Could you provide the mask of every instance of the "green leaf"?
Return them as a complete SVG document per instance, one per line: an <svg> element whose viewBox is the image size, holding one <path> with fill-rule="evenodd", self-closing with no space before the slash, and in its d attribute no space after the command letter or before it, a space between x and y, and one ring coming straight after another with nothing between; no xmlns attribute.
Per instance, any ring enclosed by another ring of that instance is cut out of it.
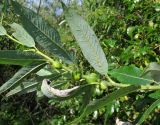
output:
<svg viewBox="0 0 160 125"><path fill-rule="evenodd" d="M132 65L130 66L124 66L117 69L115 69L109 72L110 75L115 78L120 82L126 84L137 84L141 85L144 84L148 84L154 82L154 81L149 78L151 77L145 76L146 77L141 77L142 73L142 71L138 68Z"/></svg>
<svg viewBox="0 0 160 125"><path fill-rule="evenodd" d="M6 94L6 97L8 97L12 96L16 94L20 94L18 95L29 93L34 91L37 90L37 87L39 83L38 82L34 82L30 81L31 82L24 82L20 85L18 86L14 89L10 91Z"/></svg>
<svg viewBox="0 0 160 125"><path fill-rule="evenodd" d="M157 91L153 93L149 94L149 97L156 99L159 99L160 97L160 90Z"/></svg>
<svg viewBox="0 0 160 125"><path fill-rule="evenodd" d="M94 111L104 107L105 106L106 106L115 100L128 94L136 91L140 89L140 86L133 86L135 85L131 86L119 89L120 90L115 91L108 95L100 99L95 100L89 103L82 114L81 114L79 118L77 118L73 121L70 123L69 124L69 125L72 124L78 123L79 121L87 115L88 115Z"/></svg>
<svg viewBox="0 0 160 125"><path fill-rule="evenodd" d="M7 33L4 27L0 24L0 37L2 35L6 35Z"/></svg>
<svg viewBox="0 0 160 125"><path fill-rule="evenodd" d="M46 65L46 63L41 63L43 64L33 64L22 68L9 80L0 87L0 95L3 91L4 92L9 89L12 88L13 88L21 83L23 79L30 75L32 73L34 73L38 71Z"/></svg>
<svg viewBox="0 0 160 125"><path fill-rule="evenodd" d="M33 11L29 9L22 7L19 3L12 1L13 7L15 11L20 17L22 23L24 27L27 31L41 47L47 52L53 56L55 56L55 55L59 57L63 60L67 62L67 63L71 63L72 61L72 59L68 52L63 48L60 42L60 38L59 34L56 29L52 27L47 23L38 15Z"/></svg>
<svg viewBox="0 0 160 125"><path fill-rule="evenodd" d="M71 30L75 37L81 49L83 54L88 61L94 68L97 71L102 74L105 74L106 76L108 69L108 64L104 53L99 43L99 41L94 32L86 21L72 10L68 9L66 9L65 12L65 16L68 23L71 29Z"/></svg>
<svg viewBox="0 0 160 125"><path fill-rule="evenodd" d="M159 99L155 101L144 113L140 119L137 123L136 125L141 125L149 115L160 103L160 99Z"/></svg>
<svg viewBox="0 0 160 125"><path fill-rule="evenodd" d="M144 75L149 73L153 79L157 82L160 82L160 64L159 64L155 62L151 62L146 70L143 75Z"/></svg>
<svg viewBox="0 0 160 125"><path fill-rule="evenodd" d="M22 26L16 23L14 23L10 25L15 31L12 35L17 39L18 39L21 44L26 46L29 47L35 47L35 43L33 39Z"/></svg>
<svg viewBox="0 0 160 125"><path fill-rule="evenodd" d="M85 91L85 95L84 93L82 103L80 110L80 113L83 112L87 104L89 104L91 98L94 92L94 87L96 86L89 86L91 87L87 87Z"/></svg>
<svg viewBox="0 0 160 125"><path fill-rule="evenodd" d="M34 62L44 62L45 60L44 61L43 57L40 56L35 54L32 52L26 51L28 52L16 50L1 50L0 53L0 64L7 64L16 65L20 65L25 66L30 64Z"/></svg>

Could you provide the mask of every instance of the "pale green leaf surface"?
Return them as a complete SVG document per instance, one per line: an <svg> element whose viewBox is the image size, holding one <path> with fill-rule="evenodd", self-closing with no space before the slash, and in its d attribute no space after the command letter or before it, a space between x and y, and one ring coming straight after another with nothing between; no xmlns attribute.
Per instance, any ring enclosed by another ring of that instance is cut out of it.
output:
<svg viewBox="0 0 160 125"><path fill-rule="evenodd" d="M81 49L83 54L88 61L94 68L97 71L102 74L106 75L108 70L108 64L104 53L99 43L99 41L94 32L87 22L75 12L73 10L67 9L66 8L65 15L66 19L71 29L71 30L75 37Z"/></svg>
<svg viewBox="0 0 160 125"><path fill-rule="evenodd" d="M160 103L160 99L156 100L153 104L152 102L152 106L151 104L150 107L147 109L145 111L140 119L137 123L136 125L141 125L146 119L149 115Z"/></svg>
<svg viewBox="0 0 160 125"><path fill-rule="evenodd" d="M131 86L119 89L120 90L115 91L108 95L100 99L95 100L89 103L82 114L81 113L80 117L75 119L75 120L68 124L69 125L77 123L83 118L87 115L88 115L96 110L97 110L104 107L105 106L106 106L115 100L128 94L136 91L140 89L140 86L133 86L135 85Z"/></svg>
<svg viewBox="0 0 160 125"><path fill-rule="evenodd" d="M151 62L146 70L143 75L146 74L150 74L153 79L157 82L160 82L160 64L159 64L155 62Z"/></svg>
<svg viewBox="0 0 160 125"><path fill-rule="evenodd" d="M38 15L36 13L29 9L22 7L19 3L12 1L13 7L15 11L20 17L22 23L24 27L27 31L41 47L47 52L53 56L56 56L60 58L68 63L70 63L72 62L72 58L69 53L69 52L66 51L61 44L60 39L59 33L58 33L56 29L52 27Z"/></svg>
<svg viewBox="0 0 160 125"><path fill-rule="evenodd" d="M0 95L3 91L4 92L9 89L15 87L22 82L22 80L28 76L32 73L34 73L38 71L46 65L46 63L41 63L43 64L37 64L31 65L24 67L23 67L10 79L0 87Z"/></svg>
<svg viewBox="0 0 160 125"><path fill-rule="evenodd" d="M13 28L15 32L12 34L16 39L18 39L21 44L26 46L29 47L35 47L35 43L33 39L22 26L16 23L14 23L10 25L11 27L12 28Z"/></svg>
<svg viewBox="0 0 160 125"><path fill-rule="evenodd" d="M109 72L110 75L115 78L120 82L124 84L139 84L137 85L148 84L154 82L149 76L141 77L141 76L143 72L138 68L132 65L130 66L124 66L117 69L115 69Z"/></svg>
<svg viewBox="0 0 160 125"><path fill-rule="evenodd" d="M16 65L20 65L25 66L30 64L34 62L44 62L45 60L46 59L42 59L44 58L38 55L33 53L34 52L29 52L28 50L28 52L16 50L1 50L0 53L0 64L7 64Z"/></svg>
<svg viewBox="0 0 160 125"><path fill-rule="evenodd" d="M2 35L6 35L7 33L4 27L0 24L0 37Z"/></svg>
<svg viewBox="0 0 160 125"><path fill-rule="evenodd" d="M53 74L52 73L52 72L44 68L40 70L36 73L38 76L44 76Z"/></svg>

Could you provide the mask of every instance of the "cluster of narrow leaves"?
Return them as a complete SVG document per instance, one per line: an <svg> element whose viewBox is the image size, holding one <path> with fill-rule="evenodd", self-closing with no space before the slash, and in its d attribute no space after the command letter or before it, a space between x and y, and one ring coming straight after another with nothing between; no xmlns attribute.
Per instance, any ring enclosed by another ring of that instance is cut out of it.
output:
<svg viewBox="0 0 160 125"><path fill-rule="evenodd" d="M23 66L14 76L0 87L0 93L4 92L9 89L13 89L6 95L7 97L25 90L33 87L34 89L37 84L43 80L43 79L39 77L47 78L49 77L46 75L42 76L33 76L36 77L31 79L33 80L29 82L25 82L29 76L30 76L40 70L44 67L48 65L47 60L43 57L29 50L29 49L34 50L34 49L38 43L46 52L47 52L53 56L58 55L59 58L67 60L67 62L72 62L71 57L68 52L64 49L60 41L60 38L58 33L55 29L50 26L39 16L34 12L29 9L22 7L19 3L12 1L12 3L15 13L16 13L21 16L20 17L23 27L20 25L16 23L10 24L11 29L13 29L13 32L12 37L8 34L5 28L0 24L0 35L8 37L15 42L29 48L27 51L11 50L1 50L0 53L0 64L20 65ZM54 76L52 73L50 76ZM38 80L41 79L41 81Z"/></svg>
<svg viewBox="0 0 160 125"><path fill-rule="evenodd" d="M72 98L78 95L83 94L84 96L83 100L84 100L81 110L80 118L79 117L69 124L74 124L80 121L84 117L92 112L105 106L109 106L115 100L130 93L134 92L140 89L140 85L144 85L152 83L159 83L159 78L160 68L159 64L152 63L144 74L139 68L134 66L130 66L120 67L119 69L115 69L109 72L109 74L119 82L123 83L128 85L128 87L122 88L100 99L89 102L89 99L92 95L92 91L95 85L83 85L79 87L70 93L69 96L62 98L53 96L53 98L59 101ZM14 23L10 25L14 32L12 35L17 39L14 41L29 48L34 49L37 44L42 47L44 51L51 55L51 57L55 56L61 59L67 63L73 63L72 58L68 52L64 49L61 43L59 34L55 28L53 28L42 19L41 17L31 10L21 6L19 3L12 1L12 3L15 13L19 15L23 28L21 25ZM30 51L20 51L16 50L6 51L1 50L0 53L0 64L10 64L19 65L23 66L14 76L0 87L0 94L9 89L13 89L6 94L7 98L8 97L17 93L22 94L38 90L39 82L42 82L42 80L48 78L52 80L59 78L62 75L57 73L56 75L51 71L49 69L49 65L46 59L42 56L34 53ZM108 73L108 64L104 53L94 32L85 20L75 12L73 10L69 9L62 3L65 13L65 17L70 27L72 32L80 47L84 56L94 69L102 75L107 75ZM148 108L137 124L138 125L142 123L153 109L160 103L158 99ZM12 39L7 33L4 27L0 24L0 35L5 35ZM28 82L24 81L33 73L37 76ZM149 78L148 73L151 73ZM46 90L50 91L45 88L41 88ZM45 73L41 73L45 70Z"/></svg>

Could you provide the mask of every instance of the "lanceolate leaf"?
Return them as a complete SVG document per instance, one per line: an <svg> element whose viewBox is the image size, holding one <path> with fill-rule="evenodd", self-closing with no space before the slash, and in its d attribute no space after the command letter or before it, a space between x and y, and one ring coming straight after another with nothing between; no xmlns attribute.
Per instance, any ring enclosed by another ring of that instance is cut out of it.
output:
<svg viewBox="0 0 160 125"><path fill-rule="evenodd" d="M117 69L115 69L109 72L110 75L115 78L120 82L126 84L139 84L137 85L148 84L154 82L154 80L153 80L149 77L148 76L142 77L141 78L142 72L139 68L138 68L132 65L130 66L124 66Z"/></svg>
<svg viewBox="0 0 160 125"><path fill-rule="evenodd" d="M49 53L53 56L57 56L69 63L70 61L71 63L72 59L68 52L63 48L60 42L60 37L56 29L53 28L42 19L41 17L31 10L26 8L22 7L19 3L12 1L13 7L15 11L20 17L22 23L24 27L27 31L34 39L45 51Z"/></svg>
<svg viewBox="0 0 160 125"><path fill-rule="evenodd" d="M102 74L105 74L106 76L108 69L108 64L104 53L99 43L99 41L94 32L86 21L72 10L68 9L66 9L65 12L65 16L68 23L71 29L71 30L75 37L78 43L79 44L83 54L88 61L94 68L97 71Z"/></svg>
<svg viewBox="0 0 160 125"><path fill-rule="evenodd" d="M27 66L22 68L9 80L0 87L0 95L3 91L4 92L12 87L12 88L16 86L21 83L23 79L30 75L32 73L34 73L38 71L46 65L46 63L41 63L43 64L36 64Z"/></svg>
<svg viewBox="0 0 160 125"><path fill-rule="evenodd" d="M140 119L137 123L136 125L141 125L149 115L160 103L160 99L159 99L155 101L144 113Z"/></svg>
<svg viewBox="0 0 160 125"><path fill-rule="evenodd" d="M83 112L86 106L90 101L90 99L92 96L94 92L94 86L89 86L91 87L86 88L86 91L83 97L81 109L80 107L80 113Z"/></svg>
<svg viewBox="0 0 160 125"><path fill-rule="evenodd" d="M0 24L0 37L2 35L6 35L7 33L4 27Z"/></svg>
<svg viewBox="0 0 160 125"><path fill-rule="evenodd" d="M33 53L34 52L29 52L14 50L4 50L0 51L0 64L7 64L16 65L20 65L24 66L30 64L34 62L43 62L46 60L42 59L44 58L40 56Z"/></svg>
<svg viewBox="0 0 160 125"><path fill-rule="evenodd" d="M155 62L151 62L143 75L146 74L150 73L151 77L157 82L160 82L160 64L159 64Z"/></svg>
<svg viewBox="0 0 160 125"><path fill-rule="evenodd" d="M16 23L14 23L10 25L15 31L12 35L17 39L18 39L21 44L26 46L29 47L35 47L35 43L33 39L25 30L22 26Z"/></svg>
<svg viewBox="0 0 160 125"><path fill-rule="evenodd" d="M95 100L89 103L82 114L81 114L79 118L77 118L73 121L70 123L68 124L74 124L78 122L84 117L87 115L88 115L94 111L99 109L103 107L108 105L109 104L113 101L119 98L128 94L136 91L140 89L140 86L129 86L129 87L118 89L120 90L115 91L112 93L100 99Z"/></svg>
<svg viewBox="0 0 160 125"><path fill-rule="evenodd" d="M153 93L149 94L149 97L156 99L159 99L160 97L160 90L158 90Z"/></svg>
<svg viewBox="0 0 160 125"><path fill-rule="evenodd" d="M23 94L35 91L37 89L38 83L39 82L35 82L29 81L31 82L24 82L20 85L18 86L14 89L10 91L6 94L6 97L9 97L16 94Z"/></svg>

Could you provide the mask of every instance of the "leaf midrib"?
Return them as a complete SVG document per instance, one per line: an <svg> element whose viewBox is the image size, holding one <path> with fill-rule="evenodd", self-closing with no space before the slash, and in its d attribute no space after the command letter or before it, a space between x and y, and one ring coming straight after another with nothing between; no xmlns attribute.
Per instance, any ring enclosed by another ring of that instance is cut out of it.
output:
<svg viewBox="0 0 160 125"><path fill-rule="evenodd" d="M150 82L154 82L154 81L149 79L143 78L136 76L129 75L124 73L114 72L115 73L126 76L131 77L137 79L145 80Z"/></svg>
<svg viewBox="0 0 160 125"><path fill-rule="evenodd" d="M43 34L45 35L43 36L46 36L49 40L53 42L53 44L54 44L66 53L67 56L70 57L67 53L63 48L60 47L62 46L60 46L55 42L46 34L42 31L29 19L27 15L23 14L21 15L24 16L28 19L26 20L29 20L30 23ZM31 11L32 14L31 17L32 15L31 19L33 16L33 12ZM36 18L40 19L39 18L39 17L36 16ZM23 7L22 9L24 10ZM25 7L25 9L26 9L26 8ZM21 12L22 12L22 11L21 10Z"/></svg>

